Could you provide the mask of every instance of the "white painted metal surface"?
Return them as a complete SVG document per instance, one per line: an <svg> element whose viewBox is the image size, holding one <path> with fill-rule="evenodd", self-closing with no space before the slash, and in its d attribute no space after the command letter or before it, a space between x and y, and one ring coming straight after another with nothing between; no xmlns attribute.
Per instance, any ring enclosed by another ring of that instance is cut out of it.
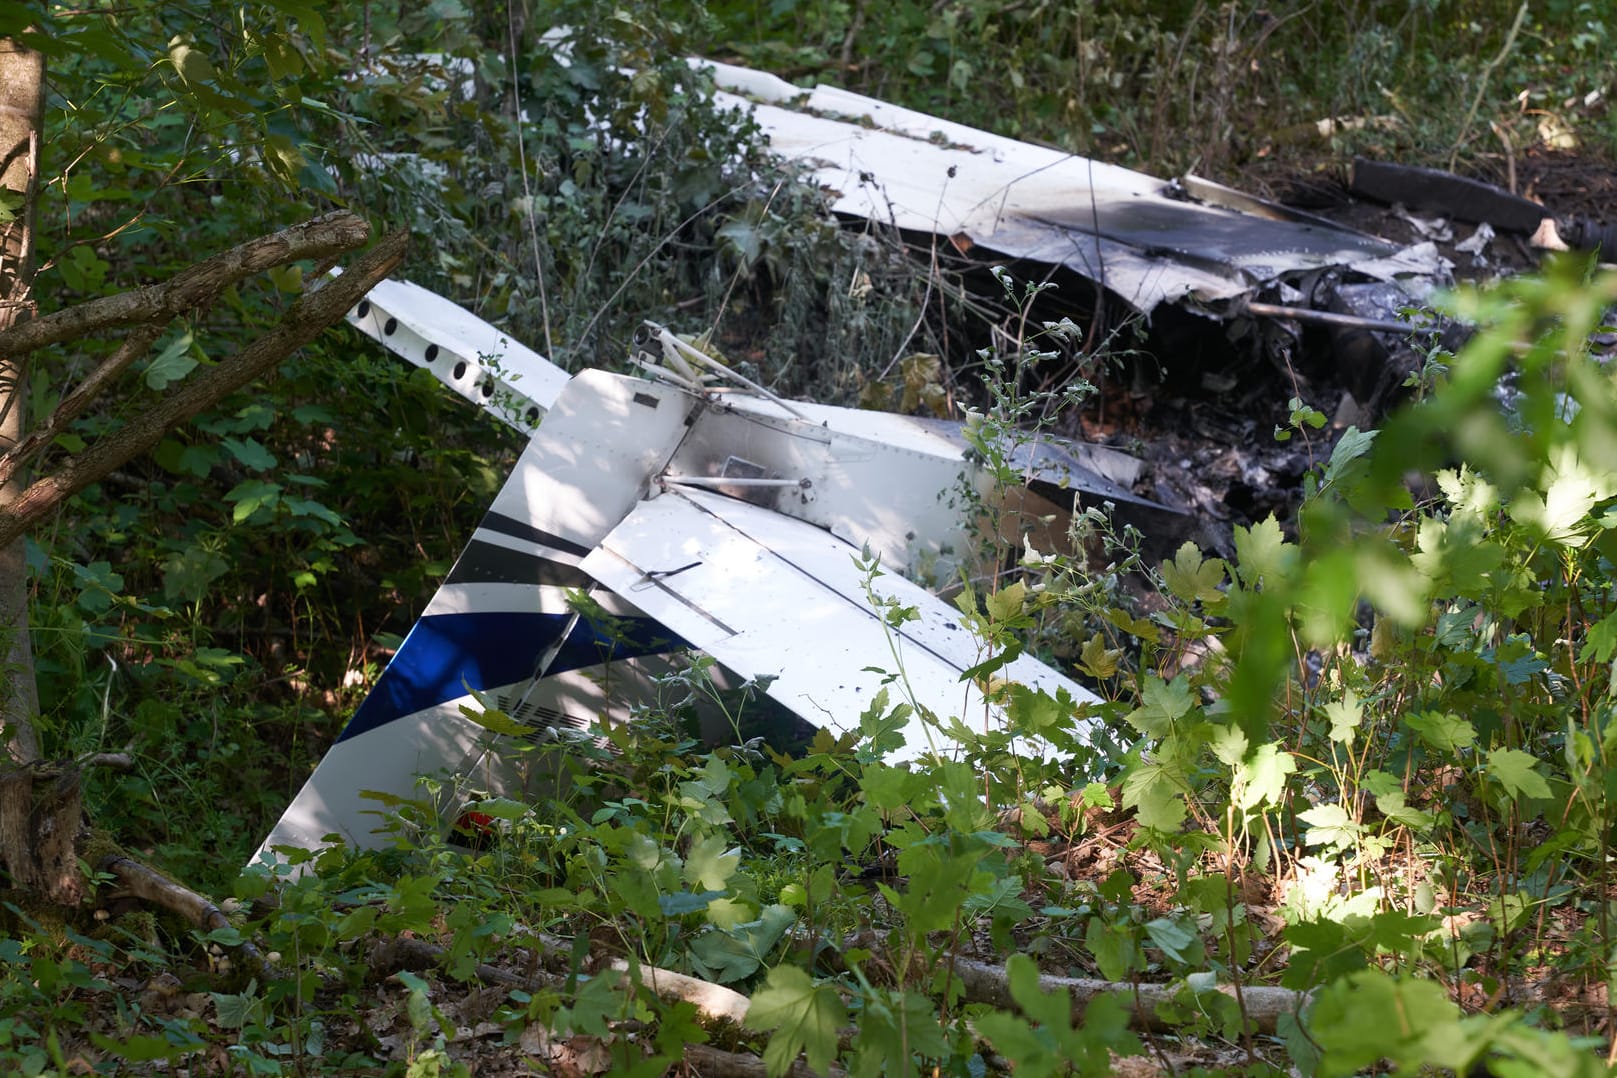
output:
<svg viewBox="0 0 1617 1078"><path fill-rule="evenodd" d="M567 383L569 375L555 364L444 297L409 282L389 279L380 283L349 315L349 322L405 360L427 369L453 391L524 433L531 433Z"/></svg>
<svg viewBox="0 0 1617 1078"><path fill-rule="evenodd" d="M1001 255L1070 267L1147 315L1161 303L1207 304L1236 299L1264 283L1327 266L1343 266L1377 279L1414 278L1412 289L1421 295L1448 268L1432 244L1407 249L1324 221L1288 220L1195 201L1159 179L1124 168L1007 138L825 85L795 97L776 81L731 65L714 65L720 104L749 109L776 153L811 166L815 180L835 193L833 209L880 225L945 237L963 248L979 246Z"/></svg>
<svg viewBox="0 0 1617 1078"><path fill-rule="evenodd" d="M921 714L997 725L1003 718L961 674L989 657L981 644L961 625L958 612L925 590L895 575L882 575L872 582L873 594L918 611L917 619L892 629L872 605L852 549L824 531L762 508L709 492L677 490L642 503L581 564L590 575L744 677L771 679L767 694L795 712L839 733L858 728L860 716L886 684L891 705L909 701L919 709L903 729L905 744L893 759L913 759L929 752L948 752L952 747L921 719ZM1038 661L1021 656L1003 671L1003 677L1054 693L1063 690L1075 701L1094 701L1093 695Z"/></svg>
<svg viewBox="0 0 1617 1078"><path fill-rule="evenodd" d="M361 320L382 342L464 391L466 356L497 345L531 379L526 402L547 412L488 514L372 691L263 844L264 857L276 846L316 848L330 836L361 847L375 845L388 811L366 792L418 798L418 775L448 775L438 807L452 821L457 790L491 791L521 785L505 758L510 743L464 717L481 696L529 726L585 730L604 717L627 721L635 703L653 699L674 655L688 648L705 650L725 665L721 680L770 677L769 698L809 724L851 730L884 681L870 666L900 674L892 694L942 718L994 723L1001 717L960 674L984 658L950 606L898 575L882 575L876 587L921 615L890 634L866 593L853 556L867 544L889 569L929 571L946 581L962 558L967 526L958 492L975 483L957 430L898 417L733 393L696 392L660 381L588 370L557 385L560 371L467 314L422 289L390 285L368 300ZM1035 660L1021 657L1001 675L1079 700L1092 699L1081 687ZM946 748L915 718L899 759ZM582 593L612 620L610 627L592 623L573 600ZM510 422L499 396L467 395Z"/></svg>

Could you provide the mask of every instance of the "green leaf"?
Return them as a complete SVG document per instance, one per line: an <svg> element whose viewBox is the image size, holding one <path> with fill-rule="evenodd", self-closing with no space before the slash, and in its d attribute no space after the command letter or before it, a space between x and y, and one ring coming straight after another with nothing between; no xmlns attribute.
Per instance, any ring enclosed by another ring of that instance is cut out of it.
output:
<svg viewBox="0 0 1617 1078"><path fill-rule="evenodd" d="M1041 1078L1072 1074L1113 1073L1112 1055L1134 1055L1143 1050L1137 1038L1127 1031L1128 1016L1122 1003L1107 994L1092 1001L1077 1024L1073 1019L1073 1004L1069 990L1045 991L1039 983L1039 970L1029 957L1017 953L1005 963L1012 998L1033 1024L1005 1011L993 1011L976 1019L978 1032L1012 1063L1012 1072L1023 1078Z"/></svg>
<svg viewBox="0 0 1617 1078"><path fill-rule="evenodd" d="M1365 969L1333 982L1320 991L1312 1008L1309 1026L1323 1053L1319 1073L1332 1078L1371 1068L1384 1058L1413 1073L1431 1066L1463 1074L1486 1045L1450 1036L1458 1031L1460 1014L1441 983L1431 980L1392 977L1376 969Z"/></svg>
<svg viewBox="0 0 1617 1078"><path fill-rule="evenodd" d="M98 1047L117 1058L134 1063L146 1062L162 1059L173 1059L201 1048L203 1042L193 1037L186 1042L178 1044L172 1042L166 1037L154 1035L135 1035L117 1039L92 1031L90 1038Z"/></svg>
<svg viewBox="0 0 1617 1078"><path fill-rule="evenodd" d="M276 457L254 438L237 439L233 438L223 438L220 444L228 453L249 470L261 471L275 467Z"/></svg>
<svg viewBox="0 0 1617 1078"><path fill-rule="evenodd" d="M342 526L343 522L338 514L323 503L310 499L288 497L283 499L282 504L293 517L318 520L335 528ZM292 480L302 477L287 477Z"/></svg>
<svg viewBox="0 0 1617 1078"><path fill-rule="evenodd" d="M205 477L220 460L221 456L217 448L210 445L194 445L182 448L178 460L178 471L200 478Z"/></svg>
<svg viewBox="0 0 1617 1078"><path fill-rule="evenodd" d="M789 929L797 920L797 912L788 906L776 903L766 907L759 918L722 930L715 929L698 936L691 945L692 953L709 976L721 983L731 983L750 976L760 969Z"/></svg>
<svg viewBox="0 0 1617 1078"><path fill-rule="evenodd" d="M1018 580L1013 583L994 592L990 592L984 599L985 605L991 622L998 625L1006 624L1016 618L1022 613L1027 597L1027 588L1025 582Z"/></svg>
<svg viewBox="0 0 1617 1078"><path fill-rule="evenodd" d="M230 565L224 557L214 551L192 546L168 556L162 564L164 598L169 601L198 602L207 596L211 584L229 572Z"/></svg>
<svg viewBox="0 0 1617 1078"><path fill-rule="evenodd" d="M1199 939L1195 932L1177 921L1167 918L1157 918L1145 924L1144 928L1153 945L1176 962L1182 965L1191 960L1192 948L1199 946Z"/></svg>
<svg viewBox="0 0 1617 1078"><path fill-rule="evenodd" d="M801 1053L806 1054L809 1067L824 1074L837 1053L838 1032L848 1019L846 1009L834 986L814 983L807 973L795 966L779 966L770 971L765 986L752 995L744 1021L746 1028L765 1032L774 1031L763 1054L767 1074L772 1078L785 1074Z"/></svg>
<svg viewBox="0 0 1617 1078"><path fill-rule="evenodd" d="M913 845L900 854L899 869L910 878L902 895L884 886L883 891L898 910L906 916L910 933L918 936L948 928L954 924L964 900L988 881L987 874L977 872L983 854L975 851L961 855L946 855L936 842L924 842Z"/></svg>
<svg viewBox="0 0 1617 1078"><path fill-rule="evenodd" d="M740 850L727 850L727 840L723 833L715 832L693 842L686 854L682 875L683 880L691 886L714 892L723 892L739 866L740 860Z"/></svg>
<svg viewBox="0 0 1617 1078"><path fill-rule="evenodd" d="M1119 668L1119 662L1124 653L1123 649L1110 649L1106 647L1106 638L1101 633L1095 633L1086 640L1082 646L1078 664L1080 671L1102 681L1116 675Z"/></svg>
<svg viewBox="0 0 1617 1078"><path fill-rule="evenodd" d="M87 565L73 564L72 571L80 587L77 603L84 610L93 614L105 613L122 593L124 582L122 575L112 570L109 561L100 560Z"/></svg>
<svg viewBox="0 0 1617 1078"><path fill-rule="evenodd" d="M1235 768L1232 780L1231 797L1236 806L1244 811L1251 811L1264 804L1277 805L1283 795L1288 777L1296 771L1296 764L1291 754L1275 743L1266 743L1261 745Z"/></svg>
<svg viewBox="0 0 1617 1078"><path fill-rule="evenodd" d="M1193 542L1185 541L1178 550L1174 561L1163 563L1161 567L1165 583L1172 594L1187 602L1215 602L1224 598L1219 586L1224 582L1227 567L1222 559L1203 559L1201 552Z"/></svg>
<svg viewBox="0 0 1617 1078"><path fill-rule="evenodd" d="M162 392L172 384L182 379L198 366L198 361L190 356L194 338L190 331L185 331L169 342L148 364L144 375L147 386L154 391Z"/></svg>
<svg viewBox="0 0 1617 1078"><path fill-rule="evenodd" d="M523 802L501 797L496 797L472 801L466 805L466 811L481 813L495 819L513 821L528 817L533 811L532 807Z"/></svg>
<svg viewBox="0 0 1617 1078"><path fill-rule="evenodd" d="M244 993L210 993L214 1001L216 1021L219 1026L228 1029L240 1029L258 1019L262 1002L256 997L256 984L252 984Z"/></svg>
<svg viewBox="0 0 1617 1078"><path fill-rule="evenodd" d="M1178 675L1169 683L1154 675L1147 675L1141 694L1142 700L1141 706L1126 716L1128 721L1148 737L1161 738L1172 732L1174 721L1188 713L1195 703L1188 680L1184 675Z"/></svg>
<svg viewBox="0 0 1617 1078"><path fill-rule="evenodd" d="M215 79L216 71L207 56L195 48L176 39L169 47L169 58L175 70L187 84L194 84Z"/></svg>
<svg viewBox="0 0 1617 1078"><path fill-rule="evenodd" d="M873 987L865 992L854 1044L856 1056L850 1072L857 1078L916 1073L915 1058L939 1058L947 1056L949 1049L944 1027L931 1000L917 992Z"/></svg>
<svg viewBox="0 0 1617 1078"><path fill-rule="evenodd" d="M1327 464L1322 477L1322 486L1337 482L1347 477L1351 465L1369 452L1378 432L1374 431L1361 431L1355 426L1349 426L1338 441Z"/></svg>
<svg viewBox="0 0 1617 1078"><path fill-rule="evenodd" d="M1104 977L1112 981L1122 981L1143 965L1138 942L1130 926L1115 925L1101 917L1091 917L1086 928L1085 943Z"/></svg>
<svg viewBox="0 0 1617 1078"><path fill-rule="evenodd" d="M476 724L498 735L516 737L525 737L534 734L534 728L510 717L505 711L497 708L462 704L459 709L462 715Z"/></svg>
<svg viewBox="0 0 1617 1078"><path fill-rule="evenodd" d="M881 812L893 812L909 806L918 806L930 787L930 778L923 773L914 772L906 768L877 763L866 764L860 777L860 786L868 804Z"/></svg>
<svg viewBox="0 0 1617 1078"><path fill-rule="evenodd" d="M1352 690L1346 690L1341 700L1330 701L1324 705L1324 712L1330 724L1329 737L1333 742L1345 745L1351 745L1358 729L1363 722L1364 712L1363 704Z"/></svg>
<svg viewBox="0 0 1617 1078"><path fill-rule="evenodd" d="M240 523L246 520L260 509L269 509L277 505L280 499L281 485L277 483L255 479L248 479L240 483L225 495L225 501L234 503L233 522Z"/></svg>
<svg viewBox="0 0 1617 1078"><path fill-rule="evenodd" d="M305 404L293 408L291 414L294 420L300 424L324 426L336 424L338 420L328 407L316 404Z"/></svg>
<svg viewBox="0 0 1617 1078"><path fill-rule="evenodd" d="M1423 742L1444 754L1453 754L1474 744L1476 737L1476 730L1470 722L1455 715L1435 712L1407 714L1402 721L1418 735Z"/></svg>
<svg viewBox="0 0 1617 1078"><path fill-rule="evenodd" d="M1537 758L1526 752L1508 748L1500 748L1488 752L1486 774L1504 787L1509 797L1514 800L1522 797L1535 798L1547 798L1551 795L1549 785L1537 769Z"/></svg>
<svg viewBox="0 0 1617 1078"><path fill-rule="evenodd" d="M1407 805L1407 796L1400 788L1376 795L1376 808L1390 820L1418 831L1426 830L1435 824L1436 816L1432 813Z"/></svg>
<svg viewBox="0 0 1617 1078"><path fill-rule="evenodd" d="M1578 662L1610 663L1617 654L1617 610L1599 620L1588 628L1584 644L1578 655Z"/></svg>
<svg viewBox="0 0 1617 1078"><path fill-rule="evenodd" d="M1236 571L1242 582L1249 588L1262 581L1265 577L1287 571L1296 553L1296 548L1285 542L1277 519L1272 515L1248 529L1238 526L1233 529L1233 539L1237 554Z"/></svg>
<svg viewBox="0 0 1617 1078"><path fill-rule="evenodd" d="M71 289L81 292L95 292L103 287L110 264L101 258L88 246L81 245L73 248L58 264L58 270Z"/></svg>
<svg viewBox="0 0 1617 1078"><path fill-rule="evenodd" d="M1123 807L1134 809L1141 825L1170 834L1178 831L1188 812L1184 799L1185 790L1182 778L1174 771L1164 765L1155 763L1140 763L1131 767L1125 775L1122 785Z"/></svg>
<svg viewBox="0 0 1617 1078"><path fill-rule="evenodd" d="M1582 546L1587 540L1588 525L1585 519L1596 503L1612 495L1613 479L1610 474L1595 471L1586 466L1573 447L1561 447L1545 469L1545 489L1542 495L1531 489L1521 491L1508 508L1509 515L1518 522L1535 529L1551 542L1571 546Z"/></svg>
<svg viewBox="0 0 1617 1078"><path fill-rule="evenodd" d="M1488 575L1504 562L1505 548L1484 538L1481 526L1473 517L1463 516L1446 521L1427 517L1420 522L1417 535L1418 552L1410 557L1411 563L1431 582L1434 589L1444 587L1458 595L1477 596L1488 582Z"/></svg>
<svg viewBox="0 0 1617 1078"><path fill-rule="evenodd" d="M1299 814L1299 818L1310 825L1305 840L1307 846L1351 847L1363 832L1362 826L1356 822L1340 804L1332 802L1317 806L1305 812Z"/></svg>
<svg viewBox="0 0 1617 1078"><path fill-rule="evenodd" d="M556 1028L596 1037L605 1037L609 1032L611 1022L621 1017L634 990L621 986L617 978L605 976L580 978L579 987L571 1006L557 1013Z"/></svg>
<svg viewBox="0 0 1617 1078"><path fill-rule="evenodd" d="M716 898L723 897L724 891L708 891L697 893L682 891L671 894L659 895L658 900L659 911L665 917L675 917L704 910Z"/></svg>

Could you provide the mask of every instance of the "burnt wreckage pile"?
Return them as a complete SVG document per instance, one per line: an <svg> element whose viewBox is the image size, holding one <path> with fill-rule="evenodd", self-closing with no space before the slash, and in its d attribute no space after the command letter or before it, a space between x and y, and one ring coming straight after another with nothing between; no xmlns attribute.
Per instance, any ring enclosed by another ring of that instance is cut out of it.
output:
<svg viewBox="0 0 1617 1078"><path fill-rule="evenodd" d="M1092 314L1144 320L1153 352L1170 364L1179 352L1295 351L1307 327L1323 331L1327 345L1363 369L1347 380L1360 406L1380 407L1408 361L1399 358L1413 327L1398 312L1423 305L1433 289L1451 282L1450 267L1433 242L1404 246L1191 175L1170 181L985 132L831 87L802 90L765 73L714 64L721 102L750 110L775 152L809 166L816 181L833 193L835 212L910 232L946 236L954 250L989 262L1029 264L1028 276L1043 277L1050 266L1080 279L1068 298L1093 295Z"/></svg>
<svg viewBox="0 0 1617 1078"><path fill-rule="evenodd" d="M1154 362L1124 386L1105 386L1098 414L1075 420L1071 434L1128 448L1145 461L1138 492L1189 516L1155 523L1174 543L1188 531L1204 545L1228 552L1228 522L1288 513L1307 467L1317 462L1334 433L1371 423L1406 392L1406 383L1434 346L1456 348L1465 328L1440 322L1427 308L1432 291L1454 283L1452 255L1480 268L1496 232L1521 248L1594 248L1617 239L1617 230L1583 219L1554 220L1543 206L1484 183L1437 171L1357 160L1349 190L1392 207L1385 215L1420 226L1415 243L1398 243L1194 176L1163 179L985 132L831 87L804 90L765 73L712 63L722 102L749 110L775 151L807 166L841 215L915 235L944 237L952 253L1009 268L1021 279L1058 279L1063 303L1085 303L1076 313L1103 327L1132 319L1143 331L1141 350ZM1309 442L1280 443L1273 436L1293 396L1332 416L1332 430ZM1456 244L1444 219L1472 222L1470 235Z"/></svg>

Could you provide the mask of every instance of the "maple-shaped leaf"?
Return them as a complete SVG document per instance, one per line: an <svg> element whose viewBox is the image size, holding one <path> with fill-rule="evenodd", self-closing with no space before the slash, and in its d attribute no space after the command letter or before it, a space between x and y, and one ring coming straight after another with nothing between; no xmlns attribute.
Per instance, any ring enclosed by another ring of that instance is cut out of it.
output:
<svg viewBox="0 0 1617 1078"><path fill-rule="evenodd" d="M1339 804L1332 802L1319 805L1299 814L1299 818L1310 826L1304 841L1309 846L1351 847L1363 831L1363 827Z"/></svg>
<svg viewBox="0 0 1617 1078"><path fill-rule="evenodd" d="M1178 675L1169 683L1154 675L1147 675L1141 693L1142 705L1126 716L1126 720L1147 737L1162 738L1172 732L1175 721L1186 715L1194 707L1195 700L1189 683L1184 675Z"/></svg>
<svg viewBox="0 0 1617 1078"><path fill-rule="evenodd" d="M682 879L691 886L710 891L724 891L739 865L740 850L728 850L725 834L714 833L693 841L686 855L682 872Z"/></svg>
<svg viewBox="0 0 1617 1078"><path fill-rule="evenodd" d="M1095 678L1103 680L1110 678L1117 673L1120 660L1124 653L1122 648L1110 649L1106 647L1106 639L1102 634L1096 633L1088 638L1082 646L1078 665L1081 671Z"/></svg>
<svg viewBox="0 0 1617 1078"><path fill-rule="evenodd" d="M1501 784L1513 800L1521 797L1546 798L1550 796L1550 788L1543 776L1536 770L1537 758L1524 751L1507 748L1499 748L1488 752L1487 775Z"/></svg>
<svg viewBox="0 0 1617 1078"><path fill-rule="evenodd" d="M1219 587L1224 581L1227 567L1221 558L1205 559L1195 544L1188 540L1178 549L1174 561L1161 563L1163 578L1170 592L1184 601L1212 603L1223 599L1223 594Z"/></svg>
<svg viewBox="0 0 1617 1078"><path fill-rule="evenodd" d="M1295 560L1297 549L1293 544L1286 544L1276 517L1272 514L1264 520L1255 524L1249 529L1236 526L1233 530L1233 540L1237 555L1237 571L1243 583L1250 588L1265 577L1285 572Z"/></svg>
<svg viewBox="0 0 1617 1078"><path fill-rule="evenodd" d="M777 1078L788 1071L800 1053L806 1054L809 1067L820 1073L826 1073L837 1049L838 1031L847 1021L847 1010L832 985L816 985L807 973L795 966L779 966L769 972L766 985L752 995L743 1025L758 1031L774 1031L762 1055L769 1078Z"/></svg>

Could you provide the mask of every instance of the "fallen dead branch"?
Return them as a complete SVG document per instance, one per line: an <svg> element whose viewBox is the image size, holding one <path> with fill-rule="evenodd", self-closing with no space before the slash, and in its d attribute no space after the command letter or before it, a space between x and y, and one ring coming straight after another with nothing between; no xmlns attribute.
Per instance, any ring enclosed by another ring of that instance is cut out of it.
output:
<svg viewBox="0 0 1617 1078"><path fill-rule="evenodd" d="M704 1022L728 1021L740 1026L749 1004L748 998L729 988L662 968L640 965L638 969L640 983L664 1000L690 1002ZM441 965L448 952L443 946L423 940L410 938L392 938L377 944L370 953L369 964L374 975L385 976L402 969L419 970ZM539 984L558 986L565 983L567 977L541 970L534 970L531 977L523 977L490 964L480 964L474 969L477 976L484 984L532 988ZM623 975L619 983L632 984L631 966L624 959L612 959L607 968Z"/></svg>
<svg viewBox="0 0 1617 1078"><path fill-rule="evenodd" d="M119 853L102 858L97 869L114 877L122 893L176 913L197 927L209 932L233 927L221 909L206 897L164 876L145 865ZM252 943L244 940L236 947L237 955L254 967L262 967L262 958Z"/></svg>
<svg viewBox="0 0 1617 1078"><path fill-rule="evenodd" d="M704 1045L687 1045L684 1051L685 1062L703 1078L767 1078L767 1069L762 1059L749 1053L730 1052ZM800 1059L794 1062L786 1072L789 1078L840 1078L847 1072L835 1063L830 1067L827 1075L820 1075Z"/></svg>
<svg viewBox="0 0 1617 1078"><path fill-rule="evenodd" d="M697 978L652 966L640 965L638 969L641 983L652 990L658 997L666 1001L687 1002L693 1005L702 1019L709 1021L727 1021L740 1025L745 1017L749 1002L748 998L729 988ZM630 965L622 959L613 959L610 968L624 973L626 983L631 977Z"/></svg>
<svg viewBox="0 0 1617 1078"><path fill-rule="evenodd" d="M419 971L442 966L449 952L444 946L416 938L394 937L378 942L369 953L368 964L373 976L386 977L402 970ZM480 963L474 969L475 976L485 985L531 990L539 985L558 986L565 982L565 978L542 970L535 970L528 978L487 963Z"/></svg>
<svg viewBox="0 0 1617 1078"><path fill-rule="evenodd" d="M1173 1026L1157 1017L1157 1006L1181 998L1183 985L1121 982L1040 974L1039 985L1043 992L1071 992L1075 1014L1098 996L1110 995L1129 1008L1132 1025L1140 1029L1158 1031L1172 1030ZM1272 986L1250 985L1236 989L1234 985L1222 984L1210 990L1239 1001L1256 1032L1274 1034L1281 1016L1298 1014L1309 1002L1309 994ZM1007 1008L1015 1008L1005 967L965 958L955 958L952 966L961 983L967 1000Z"/></svg>

